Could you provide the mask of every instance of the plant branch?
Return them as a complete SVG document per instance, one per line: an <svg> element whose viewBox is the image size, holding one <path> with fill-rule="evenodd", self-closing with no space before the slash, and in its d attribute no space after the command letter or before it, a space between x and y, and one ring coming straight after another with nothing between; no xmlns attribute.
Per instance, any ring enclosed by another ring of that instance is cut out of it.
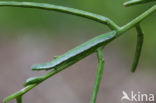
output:
<svg viewBox="0 0 156 103"><path fill-rule="evenodd" d="M18 97L23 95L29 91L33 88L49 78L54 75L65 69L73 64L77 62L88 55L92 53L96 52L96 51L99 47L104 46L114 39L116 34L116 31L111 31L111 32L97 36L94 38L84 43L77 47L76 46L76 50L79 49L77 50L81 50L83 51L76 56L76 58L72 59L70 59L70 61L65 63L65 64L55 67L55 69L54 69L48 73L42 76L38 77L29 78L25 83L24 86L26 86L26 87L15 93L9 96L4 99L4 103L6 103L11 100L15 98L19 98ZM83 49L85 48L85 50L82 50ZM86 49L87 48L89 49Z"/></svg>
<svg viewBox="0 0 156 103"><path fill-rule="evenodd" d="M135 27L135 25L137 25L139 23L151 14L155 12L156 10L156 5L153 6L149 9L134 19L125 25L120 28L118 32L118 36L120 36L120 35L133 27Z"/></svg>
<svg viewBox="0 0 156 103"><path fill-rule="evenodd" d="M14 93L11 95L7 97L3 100L3 103L6 103L11 100L15 98L17 99L22 96L33 88L40 84L41 83L45 80L54 75L63 70L64 70L64 67L59 67L61 68L58 68L50 72L43 76L41 76L45 79L40 82L35 84L33 84L29 85L15 93Z"/></svg>
<svg viewBox="0 0 156 103"><path fill-rule="evenodd" d="M155 5L136 18L132 20L132 21L125 25L121 27L118 26L118 25L108 18L101 15L96 14L88 12L85 11L72 8L61 6L51 4L41 3L26 2L22 2L8 1L0 1L0 6L9 6L16 7L33 8L48 10L51 10L65 13L74 15L79 16L90 19L91 20L96 21L100 23L105 24L111 29L113 30L117 30L119 35L124 32L133 27L140 22L145 18L151 14L156 11L156 5Z"/></svg>
<svg viewBox="0 0 156 103"><path fill-rule="evenodd" d="M22 96L20 96L16 98L17 103L22 103Z"/></svg>
<svg viewBox="0 0 156 103"><path fill-rule="evenodd" d="M124 6L130 6L138 4L148 3L149 2L156 1L156 0L131 0L126 2L125 1Z"/></svg>
<svg viewBox="0 0 156 103"><path fill-rule="evenodd" d="M114 29L118 32L117 33L115 38L113 36L113 39L111 37L111 41L118 37L123 33L135 26L139 23L145 18L151 14L156 11L156 5L155 5L133 20L127 24L121 27L117 26L113 21L103 16L99 15L98 15L84 11L76 9L60 6L53 5L49 4L40 3L24 2L19 2L7 1L5 2L1 1L0 4L0 6L9 6L20 7L35 8L49 10L57 11L70 14L79 16L93 20L107 25L112 29ZM42 76L33 84L29 84L24 88L17 92L9 96L4 99L4 103L7 103L8 101L13 99L16 98L19 103L20 103L22 98L19 98L22 96L33 88L35 87L45 80L59 72L63 70L70 65L76 63L76 60L75 62L73 58L72 61L74 62L68 62L69 64L62 66L60 66L52 71L43 76ZM92 97L93 99L90 101L95 101L101 79L101 76L99 76L98 74L96 78L95 86ZM102 72L102 71L100 68L104 67L102 66L104 62L99 58L101 58L100 55L101 55L103 59L103 56L100 51L99 49L97 53L98 55L98 70L100 74L101 75ZM94 45L93 47L89 48L92 50L95 49ZM77 59L81 59L83 58L79 58ZM110 41L107 43L108 44ZM93 103L95 102L90 102Z"/></svg>
<svg viewBox="0 0 156 103"><path fill-rule="evenodd" d="M99 89L102 77L104 65L104 58L103 51L103 47L101 47L97 49L97 52L98 64L96 76L94 87L92 93L91 99L90 103L96 103L97 96Z"/></svg>
<svg viewBox="0 0 156 103"><path fill-rule="evenodd" d="M140 26L140 24L138 24L136 25L137 37L137 42L135 54L133 62L131 71L134 72L136 71L136 68L138 64L140 57L143 43L144 35L144 34Z"/></svg>
<svg viewBox="0 0 156 103"><path fill-rule="evenodd" d="M113 30L117 30L119 29L118 25L113 22L113 21L108 18L101 15L96 14L88 12L85 11L72 8L61 6L51 4L41 3L26 2L22 2L8 1L0 1L0 6L6 6L19 7L34 8L47 10L51 10L65 13L74 15L79 16L90 19L91 20L104 24L106 24L109 28Z"/></svg>
<svg viewBox="0 0 156 103"><path fill-rule="evenodd" d="M13 94L5 98L3 101L3 103L7 103L9 101L15 98L16 98L17 102L19 102L20 100L19 100L19 97L23 96L26 93L30 90L37 85L37 84L30 85L18 91L15 93L12 94ZM20 99L21 99L21 98ZM21 101L22 101L22 100Z"/></svg>

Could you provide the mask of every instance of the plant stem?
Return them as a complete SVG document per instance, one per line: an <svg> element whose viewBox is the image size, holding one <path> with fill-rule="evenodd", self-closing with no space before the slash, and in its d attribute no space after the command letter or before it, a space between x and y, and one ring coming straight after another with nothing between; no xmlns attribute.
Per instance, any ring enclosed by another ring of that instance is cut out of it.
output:
<svg viewBox="0 0 156 103"><path fill-rule="evenodd" d="M118 37L123 33L135 26L135 25L139 23L145 18L151 14L156 11L156 5L155 5L133 20L127 24L121 27L120 27L111 20L103 16L95 14L80 10L66 7L53 5L52 4L38 3L26 2L22 2L4 1L0 1L0 6L9 6L18 7L35 8L49 10L57 11L70 14L79 16L93 20L101 23L105 24L112 29L117 31L117 36L115 37ZM100 68L104 67L102 66L104 62L103 59L103 55L102 55L100 50L99 49L97 53L98 55L98 72L96 72L100 74L101 75L97 75L94 89L91 101L91 103L95 103L96 99L97 91L98 93L99 86L101 79L102 70ZM41 82L39 83L29 85L17 92L5 98L3 102L6 103L8 101L21 96L28 92L29 91L33 88L40 84ZM60 67L56 69L43 76L44 78L44 80L42 82L45 80L59 72L65 69L65 67ZM22 99L21 97L20 99Z"/></svg>
<svg viewBox="0 0 156 103"><path fill-rule="evenodd" d="M22 103L22 96L20 96L16 98L17 103Z"/></svg>
<svg viewBox="0 0 156 103"><path fill-rule="evenodd" d="M131 0L126 2L125 1L124 6L130 6L138 4L148 3L149 2L156 1L156 0Z"/></svg>
<svg viewBox="0 0 156 103"><path fill-rule="evenodd" d="M139 23L144 19L151 14L156 11L156 5L155 5L143 13L139 16L134 19L127 24L121 27L118 32L118 36L122 35L121 34L135 26L135 25Z"/></svg>
<svg viewBox="0 0 156 103"><path fill-rule="evenodd" d="M39 3L27 2L23 2L7 1L0 1L0 6L6 6L19 7L34 8L47 10L51 10L65 13L74 15L79 16L90 19L91 20L104 24L106 24L110 29L114 30L118 30L119 28L119 26L113 22L113 21L108 18L101 15L96 14L88 12L81 10L76 9L67 7L54 5L53 4Z"/></svg>
<svg viewBox="0 0 156 103"><path fill-rule="evenodd" d="M96 100L100 85L102 77L104 65L104 58L103 51L103 47L100 47L97 51L98 64L96 76L94 87L93 89L91 98L90 103L96 103Z"/></svg>
<svg viewBox="0 0 156 103"><path fill-rule="evenodd" d="M134 72L136 71L136 68L138 64L140 57L143 43L144 35L144 34L140 26L140 24L138 24L136 25L137 35L137 42L135 54L133 62L131 71Z"/></svg>
<svg viewBox="0 0 156 103"><path fill-rule="evenodd" d="M42 3L24 2L7 1L0 1L0 6L6 6L19 7L34 8L47 10L51 10L65 13L74 15L79 16L90 19L91 20L96 21L100 23L105 24L111 29L119 31L119 35L124 32L133 27L138 23L140 22L149 15L156 11L156 5L155 5L139 16L127 24L121 27L120 27L114 22L108 18L101 15L96 14L88 12L81 10L76 9L67 7L54 5L50 4Z"/></svg>
<svg viewBox="0 0 156 103"><path fill-rule="evenodd" d="M42 82L34 84L29 85L15 93L14 93L11 95L7 97L2 101L5 103L6 103L11 100L15 98L19 97L23 95L29 91L33 88L37 86L38 85L43 82L42 80ZM44 80L45 80L59 72L65 69L66 68L61 67L57 69L55 69L55 70L50 72L47 74L43 76Z"/></svg>
<svg viewBox="0 0 156 103"><path fill-rule="evenodd" d="M31 89L37 85L38 84L32 84L34 85L30 85L26 87L11 95L7 97L3 100L3 103L6 103L11 100L15 98L17 98L17 100L18 102L23 100L21 99L23 98L19 98L21 97L26 93L31 90ZM22 100L19 100L20 99Z"/></svg>

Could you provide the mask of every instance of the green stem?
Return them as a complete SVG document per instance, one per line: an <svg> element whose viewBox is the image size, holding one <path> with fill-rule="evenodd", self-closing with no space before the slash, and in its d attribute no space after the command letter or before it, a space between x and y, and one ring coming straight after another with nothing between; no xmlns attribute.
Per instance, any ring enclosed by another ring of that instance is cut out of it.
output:
<svg viewBox="0 0 156 103"><path fill-rule="evenodd" d="M59 68L58 68L50 72L43 76L42 77L44 80L38 83L29 85L15 93L14 93L11 95L7 97L2 101L5 103L6 103L11 100L15 98L19 97L23 95L29 91L33 88L35 87L50 77L65 69L65 67L61 67Z"/></svg>
<svg viewBox="0 0 156 103"><path fill-rule="evenodd" d="M138 4L148 3L149 2L156 1L156 0L131 0L126 2L125 1L124 6L130 6Z"/></svg>
<svg viewBox="0 0 156 103"><path fill-rule="evenodd" d="M30 90L38 84L32 84L34 85L30 85L26 87L15 93L7 97L3 100L3 103L6 103L11 100L15 98L17 98L18 101L20 99L17 97L21 97L22 96Z"/></svg>
<svg viewBox="0 0 156 103"><path fill-rule="evenodd" d="M138 24L136 25L137 35L137 42L135 54L133 62L131 71L134 72L136 71L136 68L138 64L140 57L143 43L144 35L144 34L140 26L140 24Z"/></svg>
<svg viewBox="0 0 156 103"><path fill-rule="evenodd" d="M113 22L113 21L106 17L92 13L81 10L76 9L67 7L54 5L53 4L39 3L27 2L23 2L7 1L0 1L0 6L6 6L19 7L34 8L47 10L51 10L65 13L74 15L79 16L90 19L91 20L96 21L100 23L105 24L111 29L114 30L118 30L119 28L119 26Z"/></svg>
<svg viewBox="0 0 156 103"><path fill-rule="evenodd" d="M20 96L16 98L17 103L22 103L22 96Z"/></svg>
<svg viewBox="0 0 156 103"><path fill-rule="evenodd" d="M135 26L135 25L139 23L144 19L154 12L156 11L156 5L155 5L143 13L139 16L134 19L127 24L121 27L118 32L118 36L119 36L123 33Z"/></svg>
<svg viewBox="0 0 156 103"><path fill-rule="evenodd" d="M117 30L118 32L118 36L119 36L124 32L130 29L140 22L144 19L151 14L156 11L156 5L155 5L136 18L132 20L132 21L125 25L121 27L118 26L118 25L108 18L103 16L88 12L81 10L76 9L67 7L54 5L50 4L40 3L27 2L23 2L7 1L0 1L0 6L6 6L19 7L34 8L47 10L51 10L65 13L74 15L79 16L90 19L91 20L96 21L100 23L105 24L111 29L113 30Z"/></svg>
<svg viewBox="0 0 156 103"><path fill-rule="evenodd" d="M96 103L97 96L99 89L102 77L104 65L104 58L103 51L103 47L100 47L97 51L98 64L96 76L94 87L93 89L91 98L90 103Z"/></svg>
<svg viewBox="0 0 156 103"><path fill-rule="evenodd" d="M127 24L121 27L117 26L113 21L103 16L94 14L92 13L87 12L80 10L75 9L66 7L53 5L49 4L40 3L24 2L20 2L6 1L1 1L0 4L0 6L9 6L20 7L35 8L48 10L52 10L61 12L70 14L79 16L93 20L107 25L112 29L115 29L118 33L117 32L117 37L118 37L124 32L125 32L133 27L137 24L139 23L145 18L151 14L156 11L156 5L155 5L136 18ZM17 92L9 96L4 99L4 103L8 103L6 102L9 101L13 99L23 95L29 91L33 88L35 87L45 80L59 72L65 69L65 67L60 67L55 70L54 70L43 76L43 78L44 80L40 82L35 84L29 85ZM97 87L94 93L93 91L94 97L93 95L94 99L92 101L95 101L97 93L96 93L98 89ZM67 66L72 64L67 64L66 67L69 67ZM99 55L100 50L99 52L97 52ZM98 81L101 81L100 78ZM98 64L102 64L102 62L101 63ZM97 68L100 68L100 65L99 67ZM98 84L100 82L96 83ZM91 102L93 103L95 102ZM97 86L98 88L98 85ZM102 65L101 66L102 67Z"/></svg>

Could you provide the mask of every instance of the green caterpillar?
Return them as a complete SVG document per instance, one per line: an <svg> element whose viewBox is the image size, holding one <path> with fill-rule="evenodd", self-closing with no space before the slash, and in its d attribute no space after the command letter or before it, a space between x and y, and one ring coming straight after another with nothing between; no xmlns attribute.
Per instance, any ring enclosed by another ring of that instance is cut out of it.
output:
<svg viewBox="0 0 156 103"><path fill-rule="evenodd" d="M54 58L54 60L50 62L43 64L37 64L32 67L33 70L45 70L56 69L57 71L57 68L61 67L65 68L77 62L83 58L87 56L92 53L96 52L96 50L100 47L105 45L116 37L117 32L116 31L113 31L106 33L98 36L94 38L71 50L60 56L57 56L57 58ZM32 84L36 84L41 82L47 77L42 76L40 77L34 77L27 79L25 83L24 82L24 86L27 86Z"/></svg>
<svg viewBox="0 0 156 103"><path fill-rule="evenodd" d="M56 69L60 67L66 67L67 64L71 64L67 66L73 65L72 64L77 62L83 58L89 55L90 54L95 52L97 48L101 47L99 46L103 46L105 45L116 37L117 32L116 31L112 31L110 32L109 32L105 34L100 35L80 45L73 49L58 57L52 61L47 63L41 64L37 64L33 66L32 65L32 70L38 71L41 70L45 70Z"/></svg>

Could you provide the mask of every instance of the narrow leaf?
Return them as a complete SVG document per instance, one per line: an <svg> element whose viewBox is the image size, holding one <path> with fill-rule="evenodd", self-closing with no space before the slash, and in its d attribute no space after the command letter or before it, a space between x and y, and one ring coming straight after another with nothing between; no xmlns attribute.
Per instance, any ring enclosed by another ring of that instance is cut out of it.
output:
<svg viewBox="0 0 156 103"><path fill-rule="evenodd" d="M140 58L142 48L144 36L144 34L139 24L136 25L137 35L137 42L135 54L132 66L132 70L130 71L135 72Z"/></svg>

